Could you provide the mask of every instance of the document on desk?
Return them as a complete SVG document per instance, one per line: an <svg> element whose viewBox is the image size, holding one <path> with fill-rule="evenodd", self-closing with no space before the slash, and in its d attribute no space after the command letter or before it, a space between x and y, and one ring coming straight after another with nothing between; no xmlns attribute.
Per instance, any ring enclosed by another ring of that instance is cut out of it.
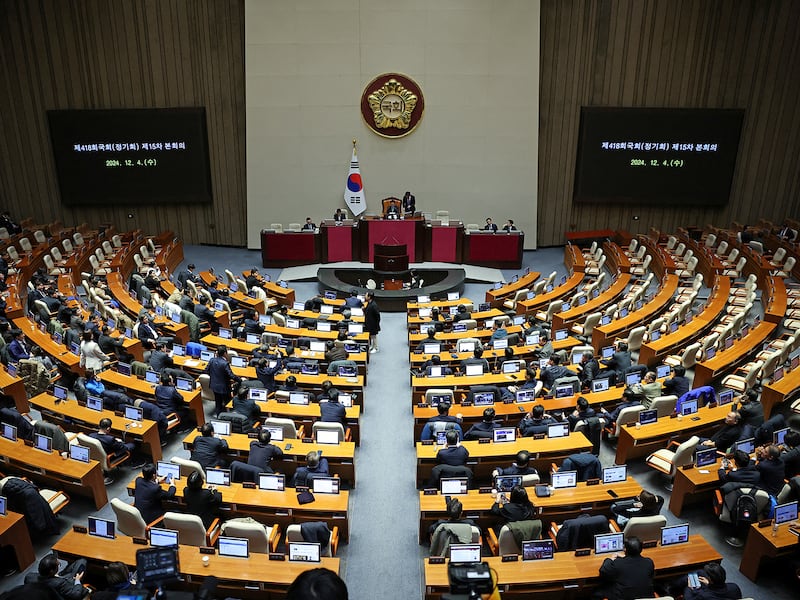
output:
<svg viewBox="0 0 800 600"><path fill-rule="evenodd" d="M698 472L702 474L709 474L710 472L709 470L705 469L699 469Z"/></svg>
<svg viewBox="0 0 800 600"><path fill-rule="evenodd" d="M184 361L184 366L191 367L196 367L200 365L200 361L191 359Z"/></svg>

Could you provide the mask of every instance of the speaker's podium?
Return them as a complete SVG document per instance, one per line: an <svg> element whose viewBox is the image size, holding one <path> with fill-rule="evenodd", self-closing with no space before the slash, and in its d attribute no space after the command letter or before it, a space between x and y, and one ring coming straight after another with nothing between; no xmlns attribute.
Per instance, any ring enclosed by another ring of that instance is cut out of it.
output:
<svg viewBox="0 0 800 600"><path fill-rule="evenodd" d="M383 290L397 290L402 289L404 280L409 277L409 257L406 244L390 245L375 244L373 249L374 263L374 269L377 275L383 278Z"/></svg>

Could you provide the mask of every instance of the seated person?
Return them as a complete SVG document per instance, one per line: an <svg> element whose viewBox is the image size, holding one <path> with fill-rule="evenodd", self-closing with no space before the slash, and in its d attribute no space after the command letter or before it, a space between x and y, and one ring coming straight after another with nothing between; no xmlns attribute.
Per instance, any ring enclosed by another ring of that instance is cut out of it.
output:
<svg viewBox="0 0 800 600"><path fill-rule="evenodd" d="M656 380L656 373L652 371L647 371L641 383L642 390L644 395L641 399L642 401L642 405L648 410L655 398L662 396L662 386Z"/></svg>
<svg viewBox="0 0 800 600"><path fill-rule="evenodd" d="M506 389L509 394L503 393L504 398L512 395L521 390L531 390L536 389L538 382L536 375L536 369L532 367L528 367L525 371L525 381L520 385L510 385Z"/></svg>
<svg viewBox="0 0 800 600"><path fill-rule="evenodd" d="M438 432L452 429L456 431L458 435L458 439L462 439L463 433L460 423L461 419L456 416L450 416L449 413L451 406L449 402L440 402L437 406L437 415L429 419L423 428L421 435L421 441L431 440L435 440Z"/></svg>
<svg viewBox="0 0 800 600"><path fill-rule="evenodd" d="M449 430L446 434L446 446L438 451L436 457L437 464L443 464L453 466L465 466L469 456L468 450L460 444L458 432L454 430Z"/></svg>
<svg viewBox="0 0 800 600"><path fill-rule="evenodd" d="M437 366L442 377L452 375L452 370L449 366L441 364L441 359L439 355L433 355L424 365L424 369L423 373L425 377L430 377L432 372Z"/></svg>
<svg viewBox="0 0 800 600"><path fill-rule="evenodd" d="M790 479L795 476L800 474L800 432L792 430L785 434L782 455L785 471L785 478Z"/></svg>
<svg viewBox="0 0 800 600"><path fill-rule="evenodd" d="M599 571L601 584L594 594L592 599L624 600L635 598L649 597L653 595L654 564L652 559L641 556L642 548L642 542L637 536L631 536L624 541L625 553L622 557L616 553L603 561Z"/></svg>
<svg viewBox="0 0 800 600"><path fill-rule="evenodd" d="M457 322L465 320L471 319L471 314L467 310L466 304L459 304L457 307L457 311L453 318L453 322Z"/></svg>
<svg viewBox="0 0 800 600"><path fill-rule="evenodd" d="M496 232L498 231L498 228L496 224L494 224L492 219L491 218L487 218L483 230L487 231Z"/></svg>
<svg viewBox="0 0 800 600"><path fill-rule="evenodd" d="M187 405L182 396L175 386L172 376L165 372L161 374L160 383L154 390L155 402L161 410L168 414L171 413L176 413L184 425L194 420L194 413Z"/></svg>
<svg viewBox="0 0 800 600"><path fill-rule="evenodd" d="M591 382L599 376L600 370L599 363L592 352L586 352L582 355L579 370L579 376L582 386L587 389L591 386Z"/></svg>
<svg viewBox="0 0 800 600"><path fill-rule="evenodd" d="M537 404L532 407L530 412L523 417L518 426L521 435L525 437L540 434L546 434L550 425L556 424L560 421L546 413L544 406L540 404Z"/></svg>
<svg viewBox="0 0 800 600"><path fill-rule="evenodd" d="M316 402L322 402L327 401L330 397L331 392L334 391L337 395L340 393L338 389L334 387L332 381L327 379L322 382L321 387L321 393L316 396Z"/></svg>
<svg viewBox="0 0 800 600"><path fill-rule="evenodd" d="M747 453L742 450L737 450L733 453L734 467L732 468L728 459L723 459L721 468L718 471L718 478L722 485L730 482L741 483L749 485L757 485L760 483L761 475Z"/></svg>
<svg viewBox="0 0 800 600"><path fill-rule="evenodd" d="M530 457L530 453L525 450L520 450L517 454L513 463L508 467L494 469L493 476L506 475L514 476L515 475L534 475L538 474L537 470L529 465Z"/></svg>
<svg viewBox="0 0 800 600"><path fill-rule="evenodd" d="M619 526L623 528L630 518L637 517L655 516L660 514L662 508L664 503L664 498L654 494L644 489L637 497L632 500L619 501L612 504L611 509Z"/></svg>
<svg viewBox="0 0 800 600"><path fill-rule="evenodd" d="M301 389L297 384L297 378L293 375L289 375L286 379L284 383L279 389L282 391L300 391Z"/></svg>
<svg viewBox="0 0 800 600"><path fill-rule="evenodd" d="M736 600L742 598L742 594L741 590L737 584L726 582L726 571L719 563L707 563L703 569L703 573L698 577L700 584L700 588L689 588L687 580L683 595L684 600Z"/></svg>
<svg viewBox="0 0 800 600"><path fill-rule="evenodd" d="M130 452L134 451L136 444L132 442L123 442L123 440L114 436L111 431L112 426L112 422L110 418L105 417L100 419L97 432L93 432L89 435L101 442L103 449L110 458Z"/></svg>
<svg viewBox="0 0 800 600"><path fill-rule="evenodd" d="M228 444L226 440L214 437L214 428L212 423L206 422L200 428L201 435L196 437L193 441L193 448L191 452L191 460L197 461L204 469L212 467L223 467L227 465L227 461L223 458L223 454L228 450Z"/></svg>
<svg viewBox="0 0 800 600"><path fill-rule="evenodd" d="M665 379L663 383L663 395L674 395L679 398L684 394L690 390L691 386L689 380L685 375L685 368L680 365L674 367L672 377Z"/></svg>
<svg viewBox="0 0 800 600"><path fill-rule="evenodd" d="M429 325L425 325L424 328L426 329L427 337L425 338L417 344L416 349L417 352L424 352L425 344L436 344L440 343L436 338L436 332L435 327Z"/></svg>
<svg viewBox="0 0 800 600"><path fill-rule="evenodd" d="M306 465L297 468L294 477L294 483L295 487L303 487L311 485L311 480L315 477L326 477L330 476L329 467L327 459L320 457L319 453L315 451L310 451L306 456Z"/></svg>
<svg viewBox="0 0 800 600"><path fill-rule="evenodd" d="M177 490L169 478L169 488L165 491L160 484L167 480L167 477L158 477L155 465L151 463L142 467L141 476L135 480L134 499L134 505L140 512L144 521L149 524L165 514L161 500L173 498Z"/></svg>
<svg viewBox="0 0 800 600"><path fill-rule="evenodd" d="M387 219L399 219L400 215L400 211L396 203L393 202L388 205L384 217Z"/></svg>
<svg viewBox="0 0 800 600"><path fill-rule="evenodd" d="M315 223L314 223L310 217L307 217L302 227L302 230L307 231L313 231L317 228Z"/></svg>
<svg viewBox="0 0 800 600"><path fill-rule="evenodd" d="M473 356L462 360L460 364L461 373L465 373L467 365L477 364L482 366L483 373L488 373L490 369L488 361L483 356L483 351L481 347L476 347L473 352Z"/></svg>
<svg viewBox="0 0 800 600"><path fill-rule="evenodd" d="M759 394L753 389L749 389L743 395L739 397L739 406L738 410L742 419L742 425L756 428L763 424L765 420L763 406L759 400Z"/></svg>
<svg viewBox="0 0 800 600"><path fill-rule="evenodd" d="M62 600L81 600L87 597L91 592L90 588L85 588L81 582L87 567L87 560L82 558L70 564L59 573L59 559L55 553L51 552L40 560L37 571L30 571L24 578L25 584L39 584L51 589L55 593L56 597ZM43 597L39 593L36 597Z"/></svg>
<svg viewBox="0 0 800 600"><path fill-rule="evenodd" d="M508 219L506 223L502 228L504 232L509 232L518 230L514 223L513 219Z"/></svg>
<svg viewBox="0 0 800 600"><path fill-rule="evenodd" d="M320 422L340 423L346 430L347 426L346 407L338 401L339 391L335 388L331 388L328 392L327 400L322 400L319 405L321 415Z"/></svg>
<svg viewBox="0 0 800 600"><path fill-rule="evenodd" d="M632 365L631 353L628 349L627 343L619 340L616 344L615 351L610 358L600 361L605 368L601 371L601 375L607 373L613 375L616 382L624 380L625 373Z"/></svg>
<svg viewBox="0 0 800 600"><path fill-rule="evenodd" d="M206 529L211 525L216 517L219 516L219 508L222 502L222 495L214 486L204 487L204 483L202 475L196 471L192 471L187 479L187 484L184 490L183 496L187 513L200 516Z"/></svg>
<svg viewBox="0 0 800 600"><path fill-rule="evenodd" d="M701 441L701 445L708 447L716 447L719 452L726 452L735 442L741 438L742 433L741 418L739 413L735 411L731 411L726 416L723 425L708 439Z"/></svg>
<svg viewBox="0 0 800 600"><path fill-rule="evenodd" d="M493 430L500 426L495 419L496 413L494 407L487 407L483 412L482 420L471 427L464 435L464 440L475 440L483 438L491 439L493 436Z"/></svg>
<svg viewBox="0 0 800 600"><path fill-rule="evenodd" d="M544 388L548 390L552 389L555 380L564 377L568 377L574 375L572 371L566 367L561 365L561 357L557 354L552 354L548 360L548 366L540 370L539 377L543 383Z"/></svg>
<svg viewBox="0 0 800 600"><path fill-rule="evenodd" d="M256 375L259 381L268 391L273 392L278 388L277 384L275 380L275 375L281 372L284 367L284 363L281 357L275 358L260 357L256 366Z"/></svg>
<svg viewBox="0 0 800 600"><path fill-rule="evenodd" d="M605 408L601 408L601 414L609 425L615 423L620 414L623 409L636 406L641 406L641 396L644 394L637 394L632 387L628 386L623 392L621 402L610 412L606 411Z"/></svg>
<svg viewBox="0 0 800 600"><path fill-rule="evenodd" d="M505 327L505 323L494 319L492 327L493 331L491 336L491 340L504 339L508 337L508 332Z"/></svg>
<svg viewBox="0 0 800 600"><path fill-rule="evenodd" d="M201 323L205 323L211 327L215 332L219 327L215 317L214 311L207 307L209 303L207 296L201 296L197 304L194 304L194 313L200 321Z"/></svg>
<svg viewBox="0 0 800 600"><path fill-rule="evenodd" d="M534 505L529 498L526 489L521 486L515 486L511 491L507 502L505 502L504 494L498 494L498 500L491 506L490 513L501 518L503 524L519 521L533 520L536 515L536 510Z"/></svg>
<svg viewBox="0 0 800 600"><path fill-rule="evenodd" d="M247 464L238 460L231 463L231 475L234 481L250 481L255 482L259 473L273 473L274 471L271 466L272 460L280 460L283 456L283 452L281 448L275 444L271 444L271 434L269 430L263 429L258 432L258 438L250 442Z"/></svg>
<svg viewBox="0 0 800 600"><path fill-rule="evenodd" d="M574 430L577 423L582 420L597 416L595 411L589 404L588 400L582 396L579 396L576 403L576 408L567 416L570 426L570 430Z"/></svg>
<svg viewBox="0 0 800 600"><path fill-rule="evenodd" d="M348 353L343 345L336 345L333 340L328 340L326 343L326 347L325 360L329 363L340 360L348 360ZM343 335L344 339L346 339L346 334Z"/></svg>
<svg viewBox="0 0 800 600"><path fill-rule="evenodd" d="M254 425L259 421L260 415L260 409L256 401L248 396L251 388L242 384L234 397L231 411L244 416L245 420L242 426L244 434L252 431Z"/></svg>
<svg viewBox="0 0 800 600"><path fill-rule="evenodd" d="M435 521L428 529L429 535L432 538L438 527L444 524L466 524L472 526L476 525L474 521L470 519L464 518L463 511L463 507L462 502L456 497L450 499L446 506L446 512L447 518Z"/></svg>
<svg viewBox="0 0 800 600"><path fill-rule="evenodd" d="M758 461L756 468L760 475L760 480L759 487L770 493L773 497L777 497L783 488L785 483L784 479L785 469L780 450L776 445L769 445L766 447L760 447L756 449L756 454Z"/></svg>

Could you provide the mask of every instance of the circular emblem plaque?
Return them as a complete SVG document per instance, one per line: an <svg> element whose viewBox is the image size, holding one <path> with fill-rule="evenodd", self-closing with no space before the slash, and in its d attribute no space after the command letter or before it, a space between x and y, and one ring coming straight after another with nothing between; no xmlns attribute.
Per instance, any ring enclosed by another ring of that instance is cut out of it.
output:
<svg viewBox="0 0 800 600"><path fill-rule="evenodd" d="M424 100L421 89L415 82L406 76L395 73L387 73L379 76L372 80L365 88L361 97L361 112L365 122L372 131L381 136L389 138L396 138L406 136L414 130L422 118L424 111Z"/></svg>

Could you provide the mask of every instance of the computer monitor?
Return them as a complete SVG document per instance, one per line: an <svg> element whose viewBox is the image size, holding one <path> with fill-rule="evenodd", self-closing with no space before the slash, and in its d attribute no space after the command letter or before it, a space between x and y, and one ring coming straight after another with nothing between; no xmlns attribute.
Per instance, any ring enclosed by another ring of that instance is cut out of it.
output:
<svg viewBox="0 0 800 600"><path fill-rule="evenodd" d="M572 384L567 384L563 385L555 386L555 397L558 398L569 397L575 393Z"/></svg>
<svg viewBox="0 0 800 600"><path fill-rule="evenodd" d="M176 380L176 389L180 391L184 391L189 392L193 391L194 387L194 383L192 380L178 377Z"/></svg>
<svg viewBox="0 0 800 600"><path fill-rule="evenodd" d="M536 391L533 389L527 389L523 390L516 390L516 402L521 403L534 401L536 396Z"/></svg>
<svg viewBox="0 0 800 600"><path fill-rule="evenodd" d="M708 360L713 358L716 354L716 348L712 346L707 348L706 347L705 355L705 359Z"/></svg>
<svg viewBox="0 0 800 600"><path fill-rule="evenodd" d="M167 461L157 461L157 475L160 477L166 477L171 475L172 481L180 480L180 468L177 464Z"/></svg>
<svg viewBox="0 0 800 600"><path fill-rule="evenodd" d="M491 304L487 302L483 302L478 304L478 312L488 312L491 308ZM450 307L456 309L455 312L457 312L457 307Z"/></svg>
<svg viewBox="0 0 800 600"><path fill-rule="evenodd" d="M425 343L423 346L423 352L426 354L438 354L441 352L441 348L440 344L436 343Z"/></svg>
<svg viewBox="0 0 800 600"><path fill-rule="evenodd" d="M0 516L6 516L7 514L7 498L3 496L0 496Z"/></svg>
<svg viewBox="0 0 800 600"><path fill-rule="evenodd" d="M459 300L460 296L459 292L448 292L447 295L447 299L448 301L452 301Z"/></svg>
<svg viewBox="0 0 800 600"><path fill-rule="evenodd" d="M231 473L230 469L214 468L206 468L206 482L211 485L226 486L230 486L231 482Z"/></svg>
<svg viewBox="0 0 800 600"><path fill-rule="evenodd" d="M483 374L483 364L467 364L465 370L466 376L479 376Z"/></svg>
<svg viewBox="0 0 800 600"><path fill-rule="evenodd" d="M787 522L796 521L798 518L798 500L778 505L775 508L774 516L776 526Z"/></svg>
<svg viewBox="0 0 800 600"><path fill-rule="evenodd" d="M258 478L258 486L260 490L275 491L285 491L285 475L281 474L267 473L259 473Z"/></svg>
<svg viewBox="0 0 800 600"><path fill-rule="evenodd" d="M486 392L477 392L473 394L473 402L474 406L486 406L493 405L495 401L494 393L490 391Z"/></svg>
<svg viewBox="0 0 800 600"><path fill-rule="evenodd" d="M428 307L423 307L425 308L420 308L418 311L419 317L423 318L427 318L431 317L432 313L432 308Z"/></svg>
<svg viewBox="0 0 800 600"><path fill-rule="evenodd" d="M248 391L248 399L256 401L266 401L268 396L268 391L263 388L250 388Z"/></svg>
<svg viewBox="0 0 800 600"><path fill-rule="evenodd" d="M738 450L743 451L748 454L752 454L755 450L755 438L745 438L747 439L740 440L734 443L733 448L734 452Z"/></svg>
<svg viewBox="0 0 800 600"><path fill-rule="evenodd" d="M525 322L525 316L523 315L515 315L512 320L512 324L515 326L520 326L524 324Z"/></svg>
<svg viewBox="0 0 800 600"><path fill-rule="evenodd" d="M677 320L670 322L669 329L670 333L673 333L677 331L680 325L678 321Z"/></svg>
<svg viewBox="0 0 800 600"><path fill-rule="evenodd" d="M122 362L118 362L117 365L117 372L124 376L131 376L131 368L130 364Z"/></svg>
<svg viewBox="0 0 800 600"><path fill-rule="evenodd" d="M493 349L495 350L499 350L504 349L508 347L508 340L507 338L504 338L500 339L495 339L493 342Z"/></svg>
<svg viewBox="0 0 800 600"><path fill-rule="evenodd" d="M494 480L495 488L500 492L510 492L515 487L522 486L522 475L497 475Z"/></svg>
<svg viewBox="0 0 800 600"><path fill-rule="evenodd" d="M66 387L59 385L55 385L53 389L53 393L57 401L63 401L67 400L68 394L68 390Z"/></svg>
<svg viewBox="0 0 800 600"><path fill-rule="evenodd" d="M529 540L527 541L523 541L521 549L523 561L554 559L554 544L553 540Z"/></svg>
<svg viewBox="0 0 800 600"><path fill-rule="evenodd" d="M632 386L641 382L641 372L631 372L626 374L625 379L626 386Z"/></svg>
<svg viewBox="0 0 800 600"><path fill-rule="evenodd" d="M312 340L309 344L309 350L313 352L325 352L326 346L324 341Z"/></svg>
<svg viewBox="0 0 800 600"><path fill-rule="evenodd" d="M359 334L363 333L364 329L363 328L363 324L359 323L349 323L348 326L348 334Z"/></svg>
<svg viewBox="0 0 800 600"><path fill-rule="evenodd" d="M555 331L554 339L556 342L566 340L568 336L568 330L566 329L560 329Z"/></svg>
<svg viewBox="0 0 800 600"><path fill-rule="evenodd" d="M53 333L53 341L57 344L61 345L63 341L63 337L61 333L57 331Z"/></svg>
<svg viewBox="0 0 800 600"><path fill-rule="evenodd" d="M492 289L495 290L501 289L503 287L503 283L501 282L495 282L493 285Z"/></svg>
<svg viewBox="0 0 800 600"><path fill-rule="evenodd" d="M215 420L211 420L210 422L213 427L214 434L218 436L229 436L231 433L231 421Z"/></svg>
<svg viewBox="0 0 800 600"><path fill-rule="evenodd" d="M327 321L321 321L321 320L316 323L316 330L320 332L330 332L332 329L331 323Z"/></svg>
<svg viewBox="0 0 800 600"><path fill-rule="evenodd" d="M89 449L90 448L75 444L69 445L69 455L71 459L81 462L85 463L89 463Z"/></svg>
<svg viewBox="0 0 800 600"><path fill-rule="evenodd" d="M717 452L716 448L712 447L713 448L702 449L698 449L695 454L695 464L698 468L706 466L713 464L717 461Z"/></svg>
<svg viewBox="0 0 800 600"><path fill-rule="evenodd" d="M481 548L480 544L451 544L449 547L450 559L450 563L459 564L472 564L481 562Z"/></svg>
<svg viewBox="0 0 800 600"><path fill-rule="evenodd" d="M134 406L126 405L124 409L124 416L125 418L133 421L140 422L143 420L143 409L139 407Z"/></svg>
<svg viewBox="0 0 800 600"><path fill-rule="evenodd" d="M683 416L690 415L697 413L698 409L698 403L697 399L693 399L689 400L685 400L681 406L681 413Z"/></svg>
<svg viewBox="0 0 800 600"><path fill-rule="evenodd" d="M260 337L258 334L252 333L247 333L246 336L245 340L247 344L259 344L260 342Z"/></svg>
<svg viewBox="0 0 800 600"><path fill-rule="evenodd" d="M724 339L724 349L728 349L733 346L734 338L730 336Z"/></svg>
<svg viewBox="0 0 800 600"><path fill-rule="evenodd" d="M80 354L80 347L78 343L76 342L71 342L69 348L71 353L77 356L78 355Z"/></svg>
<svg viewBox="0 0 800 600"><path fill-rule="evenodd" d="M605 391L609 389L610 382L609 378L604 378L602 379L596 379L592 381L592 392L600 392Z"/></svg>
<svg viewBox="0 0 800 600"><path fill-rule="evenodd" d="M530 346L531 345L539 345L540 341L540 332L533 332L525 337L525 344Z"/></svg>
<svg viewBox="0 0 800 600"><path fill-rule="evenodd" d="M344 345L344 349L349 353L356 353L364 351L359 345L358 343L350 342L345 342Z"/></svg>
<svg viewBox="0 0 800 600"><path fill-rule="evenodd" d="M516 439L516 428L497 428L493 430L493 442L497 443L506 442L514 442Z"/></svg>
<svg viewBox="0 0 800 600"><path fill-rule="evenodd" d="M6 439L11 441L16 442L17 438L17 427L7 423L2 423L2 437Z"/></svg>
<svg viewBox="0 0 800 600"><path fill-rule="evenodd" d="M294 301L292 307L292 309L297 311L301 311L305 310L305 303L302 301Z"/></svg>
<svg viewBox="0 0 800 600"><path fill-rule="evenodd" d="M306 375L319 375L319 367L318 363L310 363L304 362L301 366L301 374Z"/></svg>
<svg viewBox="0 0 800 600"><path fill-rule="evenodd" d="M232 330L228 328L224 328L220 327L219 330L219 335L222 339L231 340L233 336ZM216 309L219 310L221 309Z"/></svg>
<svg viewBox="0 0 800 600"><path fill-rule="evenodd" d="M174 530L152 527L149 529L150 537L150 545L154 547L173 546L178 546L178 530Z"/></svg>
<svg viewBox="0 0 800 600"><path fill-rule="evenodd" d="M781 367L776 368L774 372L773 373L772 382L775 383L779 381L783 378L784 374L784 370L783 366L779 366Z"/></svg>
<svg viewBox="0 0 800 600"><path fill-rule="evenodd" d="M612 319L610 315L602 315L600 323L601 327L602 326L610 324Z"/></svg>
<svg viewBox="0 0 800 600"><path fill-rule="evenodd" d="M773 431L773 443L777 445L783 445L785 442L785 437L786 433L790 431L790 428L783 428Z"/></svg>
<svg viewBox="0 0 800 600"><path fill-rule="evenodd" d="M295 562L320 562L321 551L319 543L299 542L290 542L287 544L288 548L288 560Z"/></svg>
<svg viewBox="0 0 800 600"><path fill-rule="evenodd" d="M245 368L248 366L248 362L246 358L241 356L232 356L230 360L231 360L231 366L237 368Z"/></svg>
<svg viewBox="0 0 800 600"><path fill-rule="evenodd" d="M90 516L88 519L88 534L92 536L101 537L107 539L115 539L115 522L113 521Z"/></svg>
<svg viewBox="0 0 800 600"><path fill-rule="evenodd" d="M264 326L272 323L272 318L270 315L264 314L260 314L258 320L260 325Z"/></svg>
<svg viewBox="0 0 800 600"><path fill-rule="evenodd" d="M430 297L426 295L420 295L418 296L417 297L417 302L418 304L422 304L429 303L430 301Z"/></svg>
<svg viewBox="0 0 800 600"><path fill-rule="evenodd" d="M309 396L306 392L297 392L293 391L289 393L289 404L295 405L299 405L303 406L308 405L310 401Z"/></svg>
<svg viewBox="0 0 800 600"><path fill-rule="evenodd" d="M602 473L602 480L604 484L615 483L625 481L627 478L627 465L619 465L617 466L603 468Z"/></svg>
<svg viewBox="0 0 800 600"><path fill-rule="evenodd" d="M538 360L539 368L543 369L547 367L549 362L549 359L545 358L541 358Z"/></svg>
<svg viewBox="0 0 800 600"><path fill-rule="evenodd" d="M338 397L338 402L344 406L344 407L349 408L353 406L353 395L349 393L340 393Z"/></svg>
<svg viewBox="0 0 800 600"><path fill-rule="evenodd" d="M652 330L650 334L650 340L651 342L658 341L658 340L661 336L661 335L660 331L656 330Z"/></svg>
<svg viewBox="0 0 800 600"><path fill-rule="evenodd" d="M569 302L562 302L561 308L561 312L566 312L566 311L570 310L571 307Z"/></svg>
<svg viewBox="0 0 800 600"><path fill-rule="evenodd" d="M689 538L689 524L686 523L675 525L662 527L661 532L661 545L666 546L688 542Z"/></svg>
<svg viewBox="0 0 800 600"><path fill-rule="evenodd" d="M36 433L34 435L34 448L44 452L51 453L52 451L52 441L53 443L52 437Z"/></svg>
<svg viewBox="0 0 800 600"><path fill-rule="evenodd" d="M185 356L186 352L185 351L185 346L180 344L174 344L172 350L173 356Z"/></svg>
<svg viewBox="0 0 800 600"><path fill-rule="evenodd" d="M427 368L427 377L443 377L443 367L440 365L433 365Z"/></svg>
<svg viewBox="0 0 800 600"><path fill-rule="evenodd" d="M468 478L440 478L440 490L443 495L464 495L468 493Z"/></svg>
<svg viewBox="0 0 800 600"><path fill-rule="evenodd" d="M300 327L300 322L298 319L288 318L285 321L286 327L289 329L299 329Z"/></svg>
<svg viewBox="0 0 800 600"><path fill-rule="evenodd" d="M614 352L615 351L614 346L606 346L601 349L601 358L604 359L609 359L613 356Z"/></svg>
<svg viewBox="0 0 800 600"><path fill-rule="evenodd" d="M314 477L312 480L312 489L313 493L330 494L339 494L340 488L340 479L335 477Z"/></svg>
<svg viewBox="0 0 800 600"><path fill-rule="evenodd" d="M619 309L619 317L622 318L627 317L629 313L629 309L626 307L624 307Z"/></svg>
<svg viewBox="0 0 800 600"><path fill-rule="evenodd" d="M99 412L103 410L103 399L97 396L89 395L87 398L87 408Z"/></svg>
<svg viewBox="0 0 800 600"><path fill-rule="evenodd" d="M335 430L317 429L315 438L317 444L339 444L339 432Z"/></svg>
<svg viewBox="0 0 800 600"><path fill-rule="evenodd" d="M644 425L654 423L658 420L658 409L650 409L648 410L643 410L639 412L639 424Z"/></svg>
<svg viewBox="0 0 800 600"><path fill-rule="evenodd" d="M719 392L718 399L718 404L721 405L728 404L732 402L734 397L734 390L729 389L725 389Z"/></svg>
<svg viewBox="0 0 800 600"><path fill-rule="evenodd" d="M665 364L663 365L658 365L656 368L656 377L659 379L665 378L669 376L671 371L671 367Z"/></svg>
<svg viewBox="0 0 800 600"><path fill-rule="evenodd" d="M281 426L277 426L263 425L262 430L270 431L271 441L282 441L284 438L283 433L283 429Z"/></svg>
<svg viewBox="0 0 800 600"><path fill-rule="evenodd" d="M474 352L475 348L475 342L468 342L460 341L458 347L459 352Z"/></svg>
<svg viewBox="0 0 800 600"><path fill-rule="evenodd" d="M159 374L152 370L147 370L145 373L145 382L152 384L158 384L159 380Z"/></svg>
<svg viewBox="0 0 800 600"><path fill-rule="evenodd" d="M582 361L582 353L573 353L571 357L571 361L573 365L580 365Z"/></svg>
<svg viewBox="0 0 800 600"><path fill-rule="evenodd" d="M228 557L245 558L249 558L249 542L247 538L220 536L218 539L218 545L219 555Z"/></svg>
<svg viewBox="0 0 800 600"><path fill-rule="evenodd" d="M520 371L520 362L514 360L511 361L507 361L502 364L502 372L505 374L511 374L516 373Z"/></svg>
<svg viewBox="0 0 800 600"><path fill-rule="evenodd" d="M550 438L566 437L569 436L569 423L558 423L556 424L552 424L548 426L547 437Z"/></svg>
<svg viewBox="0 0 800 600"><path fill-rule="evenodd" d="M323 315L332 315L334 311L334 307L332 305L324 304L320 306L320 314Z"/></svg>
<svg viewBox="0 0 800 600"><path fill-rule="evenodd" d="M598 534L594 535L594 550L595 554L602 554L620 552L624 550L624 543L623 532L618 533Z"/></svg>
<svg viewBox="0 0 800 600"><path fill-rule="evenodd" d="M572 488L577 486L577 471L565 471L561 472L557 472L552 474L551 484L554 489Z"/></svg>

